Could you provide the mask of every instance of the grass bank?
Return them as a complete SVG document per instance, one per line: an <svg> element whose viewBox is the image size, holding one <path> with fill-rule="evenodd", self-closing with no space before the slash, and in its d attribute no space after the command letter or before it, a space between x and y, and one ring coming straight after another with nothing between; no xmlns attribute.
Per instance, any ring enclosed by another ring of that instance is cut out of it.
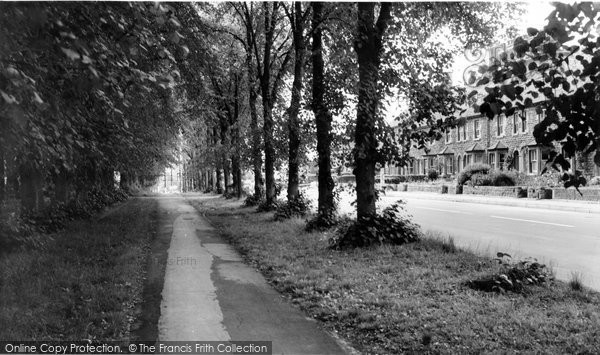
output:
<svg viewBox="0 0 600 355"><path fill-rule="evenodd" d="M360 250L336 251L328 249L327 233L308 233L304 231L304 221L297 219L274 223L271 213L257 213L251 208L240 208L240 202L221 199L195 203L249 262L261 270L272 285L311 316L321 321L326 329L336 332L361 352L386 354L407 352L430 353L526 352L539 353L600 353L600 294L588 291L576 291L559 281L547 287L533 287L526 295L510 293L499 294L476 291L467 287L465 283L497 272L499 266L493 261L433 239L402 246L384 246Z"/></svg>
<svg viewBox="0 0 600 355"><path fill-rule="evenodd" d="M0 340L127 340L140 308L148 251L156 228L157 201L152 199L133 199L98 220L92 219L73 222L64 230L52 236L53 240L42 250L13 251L0 257Z"/></svg>

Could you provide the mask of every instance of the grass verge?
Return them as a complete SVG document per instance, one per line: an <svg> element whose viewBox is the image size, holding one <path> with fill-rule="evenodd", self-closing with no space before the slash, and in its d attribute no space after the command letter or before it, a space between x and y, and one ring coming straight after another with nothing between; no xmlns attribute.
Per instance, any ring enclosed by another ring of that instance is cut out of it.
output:
<svg viewBox="0 0 600 355"><path fill-rule="evenodd" d="M468 288L464 283L498 272L498 265L494 261L457 248L451 241L427 238L420 242L401 246L384 246L346 251L328 250L328 233L308 233L304 231L305 222L299 218L275 223L272 213L256 213L254 208L240 208L240 202L221 199L193 203L205 213L226 239L239 250L248 262L259 268L272 285L311 316L321 321L326 329L336 332L360 351L367 353L477 353L481 352L582 353L600 353L600 295L590 291L574 291L565 283L557 282L547 287L534 286L525 295L510 293L500 294L479 292Z"/></svg>
<svg viewBox="0 0 600 355"><path fill-rule="evenodd" d="M157 210L157 201L153 199L133 199L123 208L117 209L97 220L86 220L73 222L64 230L54 235L53 240L46 245L44 249L15 251L0 257L0 335L0 340L127 340L139 309L149 248L154 233Z"/></svg>

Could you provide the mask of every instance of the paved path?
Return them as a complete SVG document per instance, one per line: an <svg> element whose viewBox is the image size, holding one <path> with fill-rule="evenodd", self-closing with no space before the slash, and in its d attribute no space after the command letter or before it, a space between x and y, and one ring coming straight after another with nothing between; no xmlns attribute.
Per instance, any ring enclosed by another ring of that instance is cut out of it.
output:
<svg viewBox="0 0 600 355"><path fill-rule="evenodd" d="M212 227L182 197L158 199L162 208L178 215L174 221L172 238L168 254L158 330L160 341L182 340L187 341L273 341L273 354L344 354L342 347L328 334L319 328L317 323L292 306L279 294L268 285L262 275L242 262L239 255L219 237Z"/></svg>

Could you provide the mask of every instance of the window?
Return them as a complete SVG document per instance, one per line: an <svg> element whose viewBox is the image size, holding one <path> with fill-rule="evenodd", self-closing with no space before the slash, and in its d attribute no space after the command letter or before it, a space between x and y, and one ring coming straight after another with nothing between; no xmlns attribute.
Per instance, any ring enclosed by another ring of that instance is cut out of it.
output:
<svg viewBox="0 0 600 355"><path fill-rule="evenodd" d="M499 159L498 161L499 169L502 170L504 169L504 167L506 159L506 154L504 153L499 152Z"/></svg>
<svg viewBox="0 0 600 355"><path fill-rule="evenodd" d="M518 134L519 130L518 124L519 122L519 117L517 113L515 112L512 117L513 117L513 135L514 135Z"/></svg>
<svg viewBox="0 0 600 355"><path fill-rule="evenodd" d="M457 168L457 172L460 172L461 170L462 159L460 155L457 158L457 165L456 163Z"/></svg>
<svg viewBox="0 0 600 355"><path fill-rule="evenodd" d="M467 135L466 124L465 122L462 126L462 140L465 141L467 140Z"/></svg>
<svg viewBox="0 0 600 355"><path fill-rule="evenodd" d="M488 158L488 164L493 168L497 167L496 166L495 161L495 153L489 153Z"/></svg>
<svg viewBox="0 0 600 355"><path fill-rule="evenodd" d="M448 127L448 129L446 129L445 134L445 141L446 143L450 143L451 141L451 131Z"/></svg>
<svg viewBox="0 0 600 355"><path fill-rule="evenodd" d="M497 134L495 134L499 137L504 135L504 121L505 117L502 113L502 115L499 115L496 122L497 122Z"/></svg>
<svg viewBox="0 0 600 355"><path fill-rule="evenodd" d="M482 163L483 161L484 155L481 153L476 153L474 159L474 163Z"/></svg>
<svg viewBox="0 0 600 355"><path fill-rule="evenodd" d="M521 132L523 133L527 132L528 129L527 124L528 126L528 122L533 122L535 111L531 110L529 110L528 112L527 110L525 117L522 122Z"/></svg>
<svg viewBox="0 0 600 355"><path fill-rule="evenodd" d="M451 174L450 175L454 174L454 160L452 156L448 156L446 160L447 170L447 174Z"/></svg>
<svg viewBox="0 0 600 355"><path fill-rule="evenodd" d="M529 168L528 172L531 174L537 174L538 170L538 154L537 149L530 149L528 154L529 156Z"/></svg>
<svg viewBox="0 0 600 355"><path fill-rule="evenodd" d="M537 119L538 123L542 121L544 118L545 110L543 110L539 113L537 113Z"/></svg>
<svg viewBox="0 0 600 355"><path fill-rule="evenodd" d="M414 175L414 164L412 160L411 159L408 163L408 171L409 175Z"/></svg>
<svg viewBox="0 0 600 355"><path fill-rule="evenodd" d="M480 124L479 119L475 119L473 122L474 126L474 139L479 139L481 134L480 128Z"/></svg>

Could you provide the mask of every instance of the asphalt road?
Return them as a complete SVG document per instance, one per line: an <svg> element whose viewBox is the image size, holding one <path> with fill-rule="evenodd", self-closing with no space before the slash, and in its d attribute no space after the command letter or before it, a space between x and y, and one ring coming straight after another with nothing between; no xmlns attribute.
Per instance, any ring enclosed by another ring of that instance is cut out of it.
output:
<svg viewBox="0 0 600 355"><path fill-rule="evenodd" d="M405 209L423 229L438 232L443 236L451 235L458 246L469 248L479 254L495 255L499 251L511 254L514 260L531 257L552 267L558 279L569 281L574 273L580 274L584 285L600 291L600 216L596 214L519 207L424 199L405 193L382 196L379 206L389 205L400 198L406 202ZM343 212L351 213L355 207L350 205L351 197L345 196L340 205Z"/></svg>

